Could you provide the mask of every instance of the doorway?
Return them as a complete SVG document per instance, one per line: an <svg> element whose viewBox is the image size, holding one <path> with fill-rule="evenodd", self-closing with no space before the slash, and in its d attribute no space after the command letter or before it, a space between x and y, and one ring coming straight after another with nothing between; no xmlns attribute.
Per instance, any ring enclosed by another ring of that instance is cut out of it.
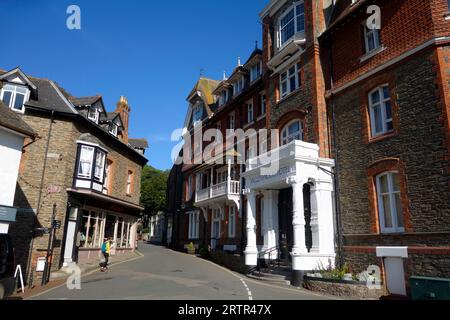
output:
<svg viewBox="0 0 450 320"><path fill-rule="evenodd" d="M292 249L293 245L293 226L292 222L293 218L293 211L292 202L293 192L292 188L287 188L289 189L284 189L279 192L278 210L279 214L279 238L280 254L281 252L280 259L287 261L291 261L291 257L289 253Z"/></svg>

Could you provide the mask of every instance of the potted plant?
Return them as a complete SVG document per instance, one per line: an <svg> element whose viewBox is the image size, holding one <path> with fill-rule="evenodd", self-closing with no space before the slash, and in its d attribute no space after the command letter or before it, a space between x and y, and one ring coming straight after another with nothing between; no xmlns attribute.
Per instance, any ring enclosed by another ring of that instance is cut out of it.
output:
<svg viewBox="0 0 450 320"><path fill-rule="evenodd" d="M193 242L189 243L187 246L187 250L188 254L193 254L191 255L195 254L195 247L193 243Z"/></svg>

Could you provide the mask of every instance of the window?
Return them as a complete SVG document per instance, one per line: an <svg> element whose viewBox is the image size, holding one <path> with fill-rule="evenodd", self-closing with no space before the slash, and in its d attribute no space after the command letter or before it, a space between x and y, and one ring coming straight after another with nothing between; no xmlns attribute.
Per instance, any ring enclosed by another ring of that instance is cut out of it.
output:
<svg viewBox="0 0 450 320"><path fill-rule="evenodd" d="M116 137L117 137L118 131L118 125L116 123L112 122L109 127L109 133L110 133Z"/></svg>
<svg viewBox="0 0 450 320"><path fill-rule="evenodd" d="M398 172L387 172L380 175L376 178L377 187L378 207L381 231L383 233L397 233L405 231L403 217L401 202L401 198L399 178Z"/></svg>
<svg viewBox="0 0 450 320"><path fill-rule="evenodd" d="M293 92L300 87L300 77L299 72L300 68L299 64L296 64L280 74L280 86L281 98L285 98L287 95Z"/></svg>
<svg viewBox="0 0 450 320"><path fill-rule="evenodd" d="M24 104L26 103L29 96L29 91L26 87L22 86L9 84L5 84L1 91L1 99L5 105L15 111L24 112Z"/></svg>
<svg viewBox="0 0 450 320"><path fill-rule="evenodd" d="M200 104L195 107L193 111L193 123L195 127L202 119L203 115L203 106Z"/></svg>
<svg viewBox="0 0 450 320"><path fill-rule="evenodd" d="M130 195L132 191L132 187L133 173L132 171L128 171L127 179L127 183L126 190L127 195Z"/></svg>
<svg viewBox="0 0 450 320"><path fill-rule="evenodd" d="M221 94L219 100L219 105L225 105L228 101L229 97L228 94L228 90L223 90Z"/></svg>
<svg viewBox="0 0 450 320"><path fill-rule="evenodd" d="M233 92L234 96L235 96L239 94L243 91L244 87L244 79L242 76L237 82L233 84Z"/></svg>
<svg viewBox="0 0 450 320"><path fill-rule="evenodd" d="M191 198L193 189L192 188L192 182L193 184L192 176L190 176L188 177L187 186L187 190L186 199L188 202Z"/></svg>
<svg viewBox="0 0 450 320"><path fill-rule="evenodd" d="M105 177L103 193L107 195L109 194L109 184L111 180L111 171L112 161L108 160L106 162L105 173Z"/></svg>
<svg viewBox="0 0 450 320"><path fill-rule="evenodd" d="M88 146L82 145L84 146L81 146L80 156L78 170L78 177L90 179L92 174L92 169L94 154L95 149L94 147Z"/></svg>
<svg viewBox="0 0 450 320"><path fill-rule="evenodd" d="M234 114L230 114L229 117L229 130L230 130L234 131L235 127L235 114L233 113Z"/></svg>
<svg viewBox="0 0 450 320"><path fill-rule="evenodd" d="M303 124L302 122L298 120L294 120L282 130L281 145L285 145L293 141L294 140L303 140Z"/></svg>
<svg viewBox="0 0 450 320"><path fill-rule="evenodd" d="M95 107L90 107L88 111L88 119L96 123L98 123L99 114L99 110Z"/></svg>
<svg viewBox="0 0 450 320"><path fill-rule="evenodd" d="M249 123L253 122L254 118L253 113L253 102L247 102L247 123Z"/></svg>
<svg viewBox="0 0 450 320"><path fill-rule="evenodd" d="M363 25L364 30L364 34L365 48L366 53L369 53L378 48L381 46L380 39L379 30L375 28L374 24L373 29L369 29L366 24L368 23L364 22L364 27Z"/></svg>
<svg viewBox="0 0 450 320"><path fill-rule="evenodd" d="M230 206L229 209L229 213L228 230L228 234L229 238L234 238L236 233L236 207L234 206Z"/></svg>
<svg viewBox="0 0 450 320"><path fill-rule="evenodd" d="M189 232L188 236L190 240L191 239L194 240L199 238L199 219L200 213L198 212L190 212L189 214L188 212L189 218Z"/></svg>
<svg viewBox="0 0 450 320"><path fill-rule="evenodd" d="M97 181L101 183L103 183L104 179L104 175L105 161L106 156L105 152L98 150L97 149L96 159L95 163L94 176Z"/></svg>
<svg viewBox="0 0 450 320"><path fill-rule="evenodd" d="M369 95L369 106L371 127L372 137L374 137L388 133L393 131L393 123L392 110L390 98L390 94L388 86L384 85L373 90Z"/></svg>
<svg viewBox="0 0 450 320"><path fill-rule="evenodd" d="M300 3L298 2L294 4L294 6L287 11L280 19L279 24L279 47L281 47L291 39L293 38L296 33L303 32L305 31L305 20L304 5L303 1Z"/></svg>
<svg viewBox="0 0 450 320"><path fill-rule="evenodd" d="M266 96L265 94L261 94L260 96L261 102L261 110L260 115L262 116L266 114Z"/></svg>
<svg viewBox="0 0 450 320"><path fill-rule="evenodd" d="M252 82L258 79L262 74L262 66L261 62L257 62L259 63L252 67L251 66L250 75L250 81Z"/></svg>

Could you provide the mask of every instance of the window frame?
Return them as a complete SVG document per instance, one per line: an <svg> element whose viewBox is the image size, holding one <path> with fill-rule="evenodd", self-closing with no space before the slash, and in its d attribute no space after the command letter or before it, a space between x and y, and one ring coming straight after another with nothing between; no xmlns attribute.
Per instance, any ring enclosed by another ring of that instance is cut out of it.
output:
<svg viewBox="0 0 450 320"><path fill-rule="evenodd" d="M394 124L394 118L392 100L391 95L391 91L388 84L383 84L378 86L372 90L368 93L368 99L370 127L371 138L376 138L385 135L393 133L395 131ZM375 108L380 107L380 119L382 127L380 132L377 132L376 125L377 122L375 116ZM389 102L391 111L391 118L387 118L386 102L390 101ZM372 96L376 91L379 96L379 103L373 103ZM384 92L385 87L388 89L389 97L385 99ZM388 123L392 123L392 129L388 129Z"/></svg>
<svg viewBox="0 0 450 320"><path fill-rule="evenodd" d="M200 123L201 123L203 116L203 105L200 103L198 103L194 105L192 111L192 122L194 126L196 126ZM197 117L200 116L200 117L198 120Z"/></svg>
<svg viewBox="0 0 450 320"><path fill-rule="evenodd" d="M281 100L285 99L288 96L297 90L301 88L300 69L301 71L300 63L296 63L292 65L291 65L282 71L279 75L280 87L279 87ZM294 79L295 83L295 87L293 90L292 85L292 79ZM285 83L286 85L286 90L284 93L283 86ZM292 68L294 68L294 74L291 73ZM283 78L285 74L285 79L283 79Z"/></svg>
<svg viewBox="0 0 450 320"><path fill-rule="evenodd" d="M237 81L233 83L233 96L236 96L242 93L244 89L245 85L245 80L243 76L241 76Z"/></svg>
<svg viewBox="0 0 450 320"><path fill-rule="evenodd" d="M257 64L253 65L250 69L250 82L253 82L259 79L262 75L262 61L259 61Z"/></svg>
<svg viewBox="0 0 450 320"><path fill-rule="evenodd" d="M247 123L250 124L250 123L254 122L254 105L253 100L250 100L246 102L247 116Z"/></svg>
<svg viewBox="0 0 450 320"><path fill-rule="evenodd" d="M199 238L199 233L200 235L199 229L200 213L197 211L193 211L188 213L189 219L188 240L198 240Z"/></svg>
<svg viewBox="0 0 450 320"><path fill-rule="evenodd" d="M295 2L288 8L286 10L278 19L277 30L278 39L277 40L277 45L278 49L282 49L288 44L289 44L292 39L294 39L296 34L300 33L304 33L306 30L306 21L304 0ZM292 22L294 23L294 32L292 36L283 41L282 36L283 29ZM292 12L293 10L293 19L289 20L283 28L282 24L282 20L288 15ZM299 24L298 18L303 17L303 28L301 29L298 28ZM303 4L303 13L299 14L297 12L297 7Z"/></svg>
<svg viewBox="0 0 450 320"><path fill-rule="evenodd" d="M14 83L4 83L4 84L0 91L0 99L3 103L3 100L5 92L10 92L11 96L9 104L4 103L6 107L7 107L12 110L19 113L25 113L25 105L29 100L30 96L30 92L29 88L23 85ZM21 109L18 109L14 108L14 105L16 100L17 94L23 95L24 99L23 102ZM17 89L20 88L25 89L25 93L18 92ZM10 89L6 89L4 88L8 86L15 88L13 89L15 90Z"/></svg>
<svg viewBox="0 0 450 320"><path fill-rule="evenodd" d="M127 196L131 196L133 191L133 187L134 173L132 170L128 170L127 174L126 189L126 194Z"/></svg>
<svg viewBox="0 0 450 320"><path fill-rule="evenodd" d="M228 238L232 238L231 239L236 237L236 206L232 205L230 207L229 205L229 210L228 229ZM231 218L232 216L233 218L233 219Z"/></svg>
<svg viewBox="0 0 450 320"><path fill-rule="evenodd" d="M399 214L403 215L403 210L401 202L402 201L401 186L398 191L395 190L393 180L394 180L393 175L396 174L400 185L400 172L392 170L390 171L386 171L379 174L375 176L377 207L378 205L378 215L381 234L405 233L405 222L403 217L403 227L399 226L398 221ZM392 227L386 227L384 207L384 203L383 196L389 196L391 219L392 223ZM381 178L387 176L388 186L388 193L381 193ZM396 201L396 196L398 195L402 212L401 213L397 212Z"/></svg>
<svg viewBox="0 0 450 320"><path fill-rule="evenodd" d="M99 110L97 107L93 106L90 106L88 107L87 118L97 124L98 124L100 111ZM91 117L91 111L94 110L95 110L95 117Z"/></svg>
<svg viewBox="0 0 450 320"><path fill-rule="evenodd" d="M363 29L364 35L363 33L364 39L364 43L365 53L366 55L371 53L374 52L382 47L380 34L380 30L378 29L369 29L367 26L367 20L365 20L363 24ZM374 43L374 48L370 49L369 35L373 35Z"/></svg>
<svg viewBox="0 0 450 320"><path fill-rule="evenodd" d="M267 111L267 98L265 93L260 93L260 115L261 117L265 115L266 115Z"/></svg>
<svg viewBox="0 0 450 320"><path fill-rule="evenodd" d="M109 130L108 130L110 134L116 137L118 136L118 127L119 127L116 123L112 122L111 122L109 126Z"/></svg>
<svg viewBox="0 0 450 320"><path fill-rule="evenodd" d="M293 124L298 122L299 124L299 131L295 134L300 133L300 141L304 141L304 124L302 120L298 119L293 119L284 126L281 131L280 140L280 145L283 146L288 144L295 140L299 140L298 139L294 139L290 141L287 141L295 135L293 134L289 134L289 129ZM285 131L287 133L285 138L284 135Z"/></svg>

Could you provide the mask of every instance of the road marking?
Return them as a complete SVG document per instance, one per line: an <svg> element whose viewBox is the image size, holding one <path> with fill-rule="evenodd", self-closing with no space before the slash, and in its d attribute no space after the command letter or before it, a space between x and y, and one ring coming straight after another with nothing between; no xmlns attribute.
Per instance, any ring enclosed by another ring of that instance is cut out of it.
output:
<svg viewBox="0 0 450 320"><path fill-rule="evenodd" d="M252 293L246 283L241 277L240 280L243 284L246 289L248 296L250 301L253 300Z"/></svg>
<svg viewBox="0 0 450 320"><path fill-rule="evenodd" d="M58 286L54 287L42 292L32 296L25 299L23 300L29 300L40 296L45 294L62 287L67 285L67 280L66 278L64 283ZM109 266L116 266L121 264L130 262L143 258L145 255L138 251L134 251L140 256L130 259L131 260L126 260L119 262L110 264ZM96 269L89 272L82 274L81 277L86 277L95 273L98 273L98 269Z"/></svg>

